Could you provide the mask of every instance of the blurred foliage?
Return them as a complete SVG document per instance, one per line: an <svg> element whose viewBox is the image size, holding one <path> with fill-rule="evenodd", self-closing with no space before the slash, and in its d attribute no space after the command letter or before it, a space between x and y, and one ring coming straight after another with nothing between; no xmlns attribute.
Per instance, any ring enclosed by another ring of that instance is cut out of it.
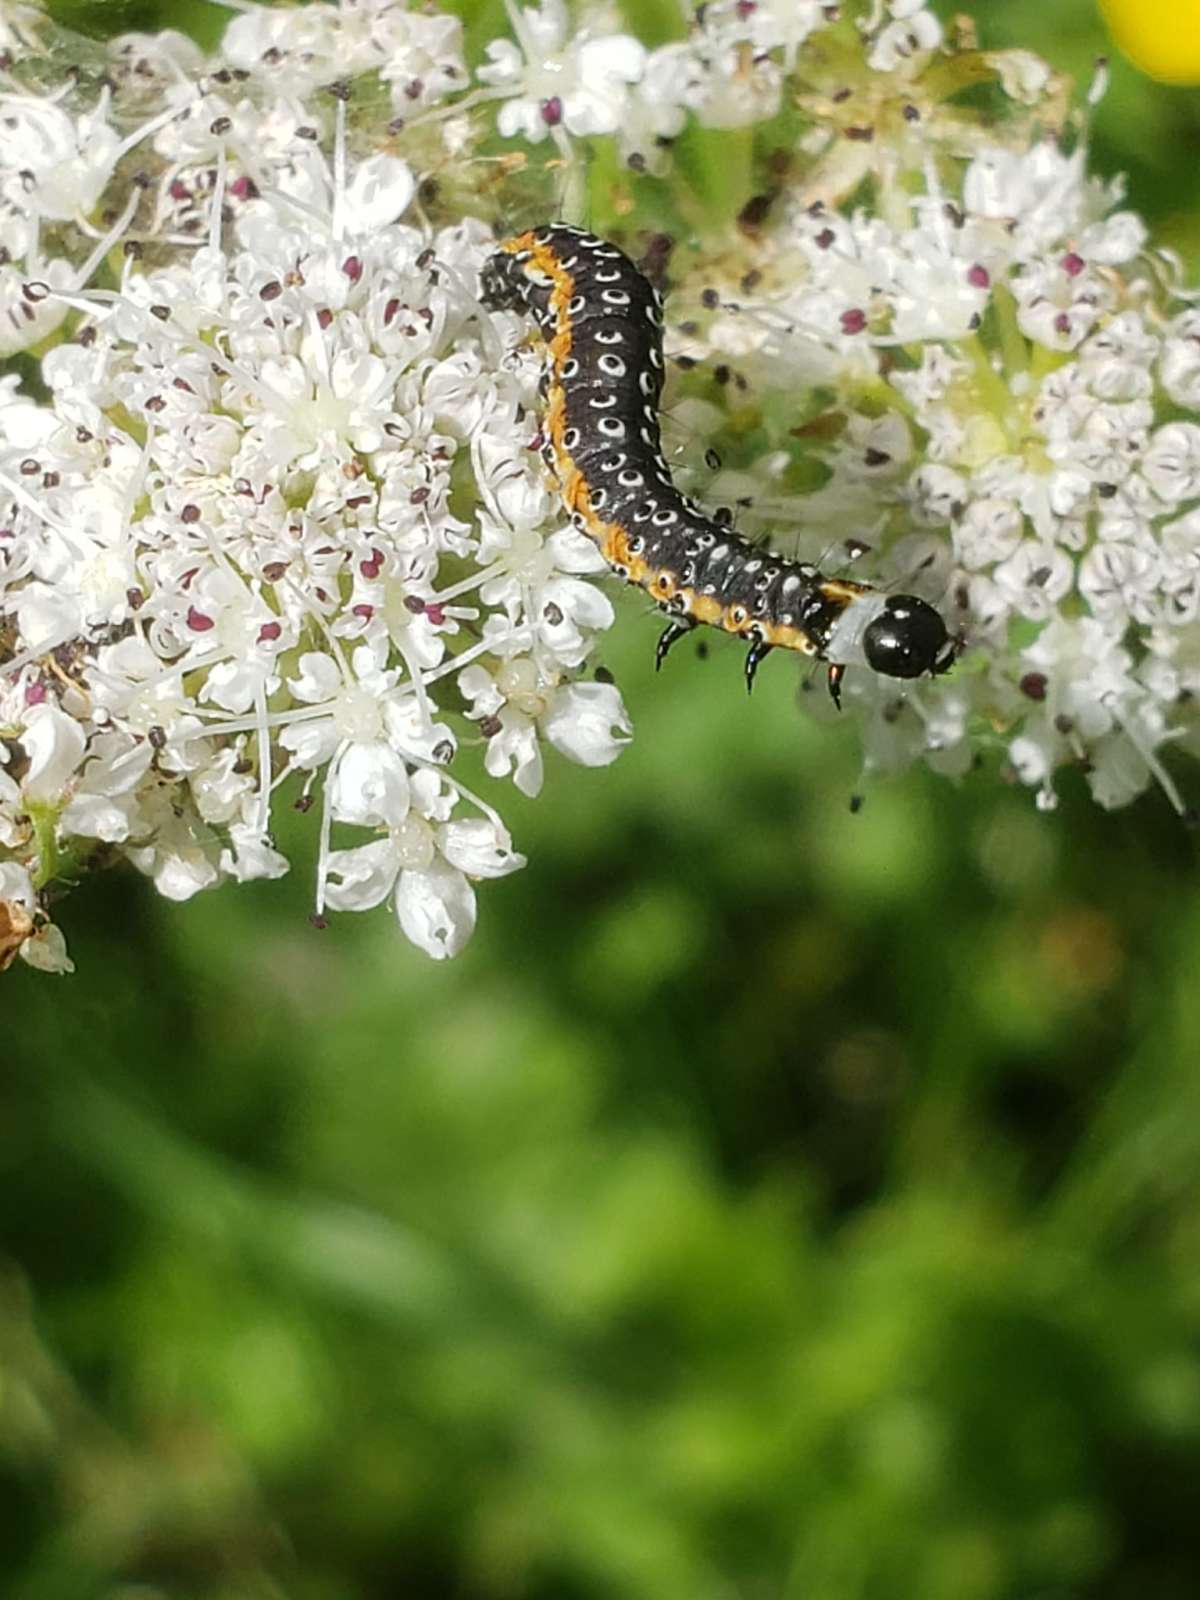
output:
<svg viewBox="0 0 1200 1600"><path fill-rule="evenodd" d="M380 914L315 931L306 920L312 827L295 819L296 875L171 906L129 875L91 882L63 912L79 974L61 982L14 969L0 991L5 1063L0 1101L0 1571L10 1600L386 1600L402 1595L508 1600L1191 1600L1200 1587L1200 918L1193 843L1158 797L1110 817L1073 791L1052 817L986 772L957 789L923 774L867 788L861 809L851 732L797 717L792 673L767 669L750 704L728 651L651 670L654 628L629 594L609 655L638 723L633 749L604 773L555 764L541 802L509 804L530 867L482 894L480 932L464 958L444 968L417 956ZM1119 65L1097 124L1096 160L1131 172L1133 201L1185 249L1199 241L1195 100ZM1104 37L1088 5L991 0L976 15L988 43L1024 43L1085 77ZM122 26L179 20L175 7L89 5Z"/></svg>

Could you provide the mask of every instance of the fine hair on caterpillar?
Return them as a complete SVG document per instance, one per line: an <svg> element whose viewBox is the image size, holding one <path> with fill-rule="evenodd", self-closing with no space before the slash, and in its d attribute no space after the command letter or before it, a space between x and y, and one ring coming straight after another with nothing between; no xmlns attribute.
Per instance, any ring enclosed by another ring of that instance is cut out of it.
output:
<svg viewBox="0 0 1200 1600"><path fill-rule="evenodd" d="M483 266L480 294L486 307L522 311L535 322L547 348L542 458L554 475L573 524L593 540L617 575L646 591L670 620L657 645L657 666L677 640L703 623L733 634L749 644L744 670L749 688L761 661L773 648L787 649L827 664L829 691L838 704L846 667L859 662L886 676L908 679L948 671L958 650L939 612L923 599L824 574L813 564L772 555L750 543L727 522L705 513L677 490L662 451L658 411L664 375L661 295L620 249L583 229L555 223L508 238Z"/></svg>

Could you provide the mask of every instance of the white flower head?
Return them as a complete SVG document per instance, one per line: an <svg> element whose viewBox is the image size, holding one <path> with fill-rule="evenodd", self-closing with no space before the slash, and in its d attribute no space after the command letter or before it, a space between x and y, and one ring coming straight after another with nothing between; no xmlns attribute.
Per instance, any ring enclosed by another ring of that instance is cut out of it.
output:
<svg viewBox="0 0 1200 1600"><path fill-rule="evenodd" d="M606 766L615 760L632 732L619 691L613 684L542 680L532 658L516 655L501 663L493 674L480 667L467 668L460 677L460 689L472 704L468 714L477 721L487 742L486 769L494 777L511 776L518 789L531 797L541 792L544 774L540 742L542 737L569 759L586 766Z"/></svg>
<svg viewBox="0 0 1200 1600"><path fill-rule="evenodd" d="M481 82L495 86L505 97L497 118L498 131L507 138L519 134L536 143L560 127L571 135L612 134L622 125L630 88L640 80L646 59L646 49L631 35L613 32L590 38L586 31L572 35L564 0L542 0L536 8L509 7L516 42L498 39L488 46L488 62L477 72Z"/></svg>
<svg viewBox="0 0 1200 1600"><path fill-rule="evenodd" d="M476 903L472 880L505 876L524 865L524 858L513 851L507 832L494 816L458 820L451 817L456 797L428 770L413 780L411 810L388 828L386 837L368 844L328 854L323 902L334 910L368 910L390 897L402 932L435 960L459 954L475 927Z"/></svg>
<svg viewBox="0 0 1200 1600"><path fill-rule="evenodd" d="M436 957L457 953L475 925L475 884L523 865L499 816L456 776L459 745L479 732L445 680L536 656L548 688L541 736L594 765L615 757L627 727L616 690L571 683L614 611L592 580L604 567L594 547L569 531L519 423L524 383L494 362L495 336L472 291L493 236L469 221L432 231L409 222L418 180L404 156L379 148L352 152L345 98L301 106L318 81L381 70L408 113L465 85L456 23L370 0L360 6L246 10L229 25L216 69L198 94L187 49L140 38L114 47L114 88L83 114L70 102L13 98L3 159L24 139L33 176L2 190L16 214L10 238L39 270L0 264L0 297L12 276L11 343L29 342L66 319L70 336L43 358L48 399L34 403L9 379L0 390L0 616L6 629L0 713L12 729L0 775L0 860L35 883L40 838L83 861L99 847L122 854L176 902L223 882L277 877L289 868L271 827L283 791L320 810L319 909L358 909L391 896L401 929ZM164 166L153 210L165 235L149 269L130 252L117 289L91 290L92 263L40 259L45 223L91 212L108 193L122 145L111 129L127 95ZM577 74L572 127L606 128L642 56L611 36L568 46ZM56 960L39 896L30 890L26 942L46 966ZM475 473L482 510L470 521L450 510L454 473Z"/></svg>

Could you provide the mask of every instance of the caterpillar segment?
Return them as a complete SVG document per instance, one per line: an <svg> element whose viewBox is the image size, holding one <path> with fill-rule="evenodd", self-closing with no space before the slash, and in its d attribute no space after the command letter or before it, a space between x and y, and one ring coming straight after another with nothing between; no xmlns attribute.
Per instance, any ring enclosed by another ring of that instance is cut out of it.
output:
<svg viewBox="0 0 1200 1600"><path fill-rule="evenodd" d="M670 619L657 644L657 668L677 641L700 624L718 628L748 643L745 672L748 689L764 656L778 648L827 662L829 691L837 704L846 667L861 662L882 674L903 679L947 671L957 650L938 611L916 595L885 595L870 585L824 576L813 565L764 553L726 524L709 517L676 489L662 451L657 409L663 384L662 297L620 249L582 229L556 223L505 240L482 270L482 299L490 308L519 310L533 319L545 343L543 458L556 480L573 524L592 538L616 574L645 591Z"/></svg>

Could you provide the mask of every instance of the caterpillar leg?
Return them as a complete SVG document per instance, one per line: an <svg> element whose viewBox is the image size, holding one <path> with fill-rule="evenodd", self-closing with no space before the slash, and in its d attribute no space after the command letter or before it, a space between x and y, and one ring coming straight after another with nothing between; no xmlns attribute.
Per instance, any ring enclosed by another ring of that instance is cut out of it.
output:
<svg viewBox="0 0 1200 1600"><path fill-rule="evenodd" d="M751 645L745 661L745 674L748 693L752 691L755 677L759 664L774 647L759 640L755 640Z"/></svg>
<svg viewBox="0 0 1200 1600"><path fill-rule="evenodd" d="M694 623L687 621L672 621L664 630L659 639L656 648L656 671L660 670L671 647L681 638L693 630Z"/></svg>
<svg viewBox="0 0 1200 1600"><path fill-rule="evenodd" d="M841 686L847 667L843 664L829 664L827 671L827 683L829 693L836 707L840 712L841 706Z"/></svg>

